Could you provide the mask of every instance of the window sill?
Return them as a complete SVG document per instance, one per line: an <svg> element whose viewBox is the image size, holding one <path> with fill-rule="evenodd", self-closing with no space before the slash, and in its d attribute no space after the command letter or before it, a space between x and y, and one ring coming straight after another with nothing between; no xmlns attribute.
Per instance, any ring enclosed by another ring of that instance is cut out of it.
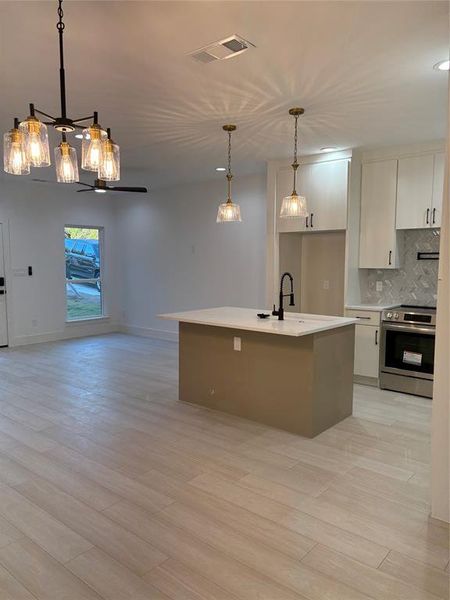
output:
<svg viewBox="0 0 450 600"><path fill-rule="evenodd" d="M90 317L71 320L70 321L66 320L66 323L65 321L66 326L73 326L81 324L86 324L92 322L106 322L110 321L110 317L108 316L101 316L97 317Z"/></svg>

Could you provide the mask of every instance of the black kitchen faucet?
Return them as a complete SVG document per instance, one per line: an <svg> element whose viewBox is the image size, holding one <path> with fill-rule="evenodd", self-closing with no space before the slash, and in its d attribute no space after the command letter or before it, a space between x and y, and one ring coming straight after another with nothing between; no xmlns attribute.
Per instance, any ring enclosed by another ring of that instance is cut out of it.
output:
<svg viewBox="0 0 450 600"><path fill-rule="evenodd" d="M285 272L281 277L280 283L279 300L279 308L277 311L274 304L272 314L274 316L278 316L278 320L284 320L284 315L283 300L285 296L290 296L289 306L295 306L294 298L293 283L293 277L290 272ZM283 286L285 277L288 277L290 280L290 286L291 290L290 293L284 294L283 291Z"/></svg>

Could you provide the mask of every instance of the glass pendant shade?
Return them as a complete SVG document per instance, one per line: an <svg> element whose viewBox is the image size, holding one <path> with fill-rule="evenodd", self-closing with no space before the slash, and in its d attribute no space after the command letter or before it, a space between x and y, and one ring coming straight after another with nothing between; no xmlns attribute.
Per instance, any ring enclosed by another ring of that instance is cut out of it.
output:
<svg viewBox="0 0 450 600"><path fill-rule="evenodd" d="M283 198L280 214L280 218L289 218L304 217L308 216L308 213L306 203L306 198L293 193L289 196Z"/></svg>
<svg viewBox="0 0 450 600"><path fill-rule="evenodd" d="M112 139L108 138L102 142L102 149L101 160L98 171L98 178L105 181L116 181L120 180L120 148Z"/></svg>
<svg viewBox="0 0 450 600"><path fill-rule="evenodd" d="M107 136L105 131L101 129L98 124L95 124L83 130L82 147L82 157L81 168L90 171L98 172L100 166L102 155L102 145Z"/></svg>
<svg viewBox="0 0 450 600"><path fill-rule="evenodd" d="M220 204L218 210L216 222L218 223L233 222L241 222L240 206L234 203L229 199L227 202Z"/></svg>
<svg viewBox="0 0 450 600"><path fill-rule="evenodd" d="M76 152L75 148L71 147L67 142L62 142L59 146L55 148L55 158L57 181L61 183L76 183L79 179L78 168Z"/></svg>
<svg viewBox="0 0 450 600"><path fill-rule="evenodd" d="M27 157L31 166L36 167L45 167L51 165L47 126L32 115L20 123L19 128L24 136Z"/></svg>
<svg viewBox="0 0 450 600"><path fill-rule="evenodd" d="M16 127L4 134L4 172L15 175L22 175L30 173L30 165L27 157L24 134Z"/></svg>

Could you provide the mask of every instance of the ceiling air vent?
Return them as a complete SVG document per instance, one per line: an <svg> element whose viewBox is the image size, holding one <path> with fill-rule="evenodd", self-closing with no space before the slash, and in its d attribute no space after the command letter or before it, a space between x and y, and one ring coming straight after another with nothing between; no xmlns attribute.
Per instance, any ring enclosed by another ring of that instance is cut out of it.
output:
<svg viewBox="0 0 450 600"><path fill-rule="evenodd" d="M204 63L227 59L238 55L250 48L255 46L250 42L235 34L222 40L213 43L189 53L190 56L199 62Z"/></svg>

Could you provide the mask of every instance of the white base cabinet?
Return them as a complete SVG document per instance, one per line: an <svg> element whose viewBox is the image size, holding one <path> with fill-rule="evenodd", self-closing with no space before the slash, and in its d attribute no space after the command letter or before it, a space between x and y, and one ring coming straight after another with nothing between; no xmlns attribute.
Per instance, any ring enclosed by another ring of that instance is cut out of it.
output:
<svg viewBox="0 0 450 600"><path fill-rule="evenodd" d="M359 323L355 326L355 350L354 375L360 377L374 380L379 378L380 327L381 319L381 311L373 310L345 309L345 316L359 319Z"/></svg>
<svg viewBox="0 0 450 600"><path fill-rule="evenodd" d="M379 378L379 327L368 325L361 325L357 324L355 330L355 353L354 374L360 376L374 378Z"/></svg>

